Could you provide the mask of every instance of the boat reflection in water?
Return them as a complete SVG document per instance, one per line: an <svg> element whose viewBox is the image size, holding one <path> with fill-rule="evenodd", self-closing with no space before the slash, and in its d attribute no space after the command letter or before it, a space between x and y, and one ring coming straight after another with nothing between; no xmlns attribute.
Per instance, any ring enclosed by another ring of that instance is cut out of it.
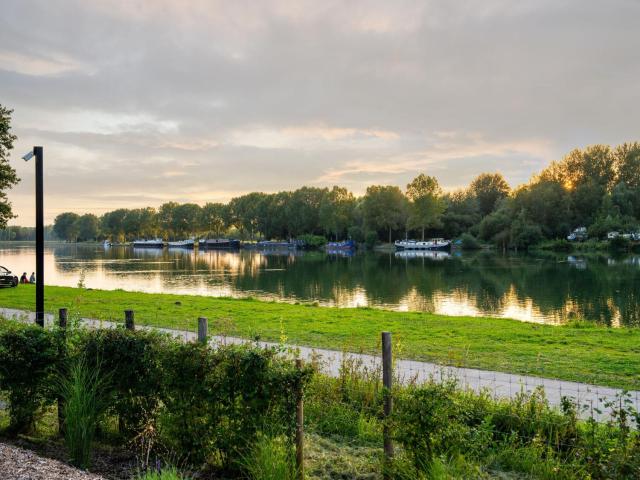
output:
<svg viewBox="0 0 640 480"><path fill-rule="evenodd" d="M434 260L445 260L451 256L449 252L437 250L403 250L395 252L395 257L408 259L413 258L424 258Z"/></svg>

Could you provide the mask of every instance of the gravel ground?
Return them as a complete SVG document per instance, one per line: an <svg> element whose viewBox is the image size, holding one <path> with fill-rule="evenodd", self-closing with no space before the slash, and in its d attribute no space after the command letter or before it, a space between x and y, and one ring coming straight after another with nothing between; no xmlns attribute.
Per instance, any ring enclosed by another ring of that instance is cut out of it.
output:
<svg viewBox="0 0 640 480"><path fill-rule="evenodd" d="M0 443L0 477L3 480L103 480L105 477L87 473L69 466L59 461L41 457L31 451L5 444Z"/></svg>

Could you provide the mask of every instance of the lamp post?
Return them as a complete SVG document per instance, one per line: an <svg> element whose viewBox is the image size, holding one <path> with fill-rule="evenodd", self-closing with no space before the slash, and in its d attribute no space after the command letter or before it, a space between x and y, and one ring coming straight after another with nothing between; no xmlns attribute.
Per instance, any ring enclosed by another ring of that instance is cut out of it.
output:
<svg viewBox="0 0 640 480"><path fill-rule="evenodd" d="M26 154L23 158L26 162L35 156L36 182L36 280L36 322L39 326L44 327L44 228L43 185L43 146L34 146L32 151Z"/></svg>

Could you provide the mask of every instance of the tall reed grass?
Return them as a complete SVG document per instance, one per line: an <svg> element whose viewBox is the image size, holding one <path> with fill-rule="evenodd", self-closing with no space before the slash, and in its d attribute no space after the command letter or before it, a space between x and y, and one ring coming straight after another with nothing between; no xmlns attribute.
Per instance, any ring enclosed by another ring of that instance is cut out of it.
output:
<svg viewBox="0 0 640 480"><path fill-rule="evenodd" d="M79 357L71 362L66 373L60 374L59 381L60 394L63 401L64 429L64 438L72 464L80 468L85 469L89 467L91 460L91 449L99 419L106 409L108 402L107 388L108 380L101 372L99 366L91 366L84 357Z"/></svg>
<svg viewBox="0 0 640 480"><path fill-rule="evenodd" d="M279 436L275 437L262 434L258 436L249 454L244 457L241 461L241 466L251 480L294 480L296 476L295 458L292 446L283 436Z"/></svg>

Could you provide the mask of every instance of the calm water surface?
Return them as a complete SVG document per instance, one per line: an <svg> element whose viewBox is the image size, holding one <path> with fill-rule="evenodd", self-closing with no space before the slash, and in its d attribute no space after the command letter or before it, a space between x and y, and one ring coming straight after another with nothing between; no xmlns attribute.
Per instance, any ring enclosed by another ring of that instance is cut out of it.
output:
<svg viewBox="0 0 640 480"><path fill-rule="evenodd" d="M573 318L583 318L613 325L640 325L640 256L613 257L606 255L573 256L569 255L494 254L486 252L443 254L431 257L382 253L366 253L349 256L333 255L317 252L263 252L244 250L239 252L135 249L128 247L105 248L97 245L73 245L55 244L45 247L45 283L49 285L77 286L80 279L90 288L240 297L249 296L293 302L317 301L321 304L344 307L371 306L403 311L426 311L451 315L498 316L536 322L561 323ZM19 275L34 270L35 252L33 245L0 243L0 263Z"/></svg>

